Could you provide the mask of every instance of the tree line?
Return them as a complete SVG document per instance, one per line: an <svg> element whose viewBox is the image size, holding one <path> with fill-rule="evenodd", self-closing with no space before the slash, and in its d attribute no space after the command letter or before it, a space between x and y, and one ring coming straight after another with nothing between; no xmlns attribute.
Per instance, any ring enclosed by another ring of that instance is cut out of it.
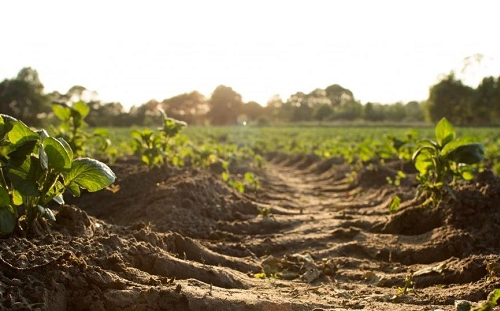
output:
<svg viewBox="0 0 500 311"><path fill-rule="evenodd" d="M445 116L453 123L460 125L500 125L500 78L485 77L476 89L466 86L451 73L436 84L430 87L429 98L423 102L412 101L407 103L382 104L369 102L363 105L354 95L352 91L337 84L330 85L324 89L318 88L309 93L299 92L292 95L285 101L278 95L272 96L265 107L256 102L243 102L242 96L230 87L222 85L218 86L208 98L196 91L182 94L161 101L153 100L133 107L127 112L119 102L101 102L96 94L79 85L72 86L66 93L53 92L45 94L43 85L36 70L28 67L20 70L17 76L11 79L6 79L0 83L0 112L21 119L29 125L36 126L46 125L55 121L51 112L51 101L71 103L82 100L88 104L91 110L86 120L90 126L148 126L157 125L162 118L158 108L162 108L168 116L184 121L189 124L214 125L254 124L259 125L317 122L357 121L399 123L414 123L435 122Z"/></svg>

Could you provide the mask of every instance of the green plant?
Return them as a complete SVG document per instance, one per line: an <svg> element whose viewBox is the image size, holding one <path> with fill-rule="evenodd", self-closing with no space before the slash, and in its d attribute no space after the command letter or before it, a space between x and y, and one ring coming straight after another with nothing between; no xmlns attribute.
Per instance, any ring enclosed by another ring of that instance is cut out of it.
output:
<svg viewBox="0 0 500 311"><path fill-rule="evenodd" d="M403 287L398 287L397 291L397 295L405 295L411 292L413 292L414 281L413 280L413 274L409 274L404 280L404 284Z"/></svg>
<svg viewBox="0 0 500 311"><path fill-rule="evenodd" d="M71 146L62 138L50 137L45 130L35 132L22 122L7 115L0 115L0 232L5 233L12 232L15 228L19 218L25 214L27 228L31 227L35 219L41 216L55 222L55 217L50 209L46 207L51 200L63 205L63 194L67 189L75 196L79 196L82 188L92 192L100 190L108 186L114 182L115 176L108 166L96 160L88 158L75 158ZM18 207L23 208L22 212L18 213Z"/></svg>
<svg viewBox="0 0 500 311"><path fill-rule="evenodd" d="M473 309L472 311L493 311L496 306L499 305L500 299L500 289L494 289L488 296L488 300L485 302L480 306Z"/></svg>
<svg viewBox="0 0 500 311"><path fill-rule="evenodd" d="M419 197L421 195L427 196L423 206L431 203L436 204L440 201L445 193L449 193L452 198L456 198L450 184L461 180L471 180L474 176L474 165L484 160L484 148L482 144L475 142L475 138L469 137L455 138L456 134L451 124L444 118L438 122L435 128L435 134L436 140L423 140L419 141L419 147L414 153L412 158L416 168L419 172L417 179L420 184L418 188Z"/></svg>
<svg viewBox="0 0 500 311"><path fill-rule="evenodd" d="M399 196L395 195L392 198L390 203L389 204L389 211L390 213L394 213L398 211L400 206L401 200L401 199Z"/></svg>
<svg viewBox="0 0 500 311"><path fill-rule="evenodd" d="M136 154L140 155L142 162L150 167L157 166L166 163L170 159L173 164L179 165L183 160L176 155L180 153L179 152L177 141L174 140L178 135L181 129L188 125L184 122L167 117L163 110L160 109L164 117L162 127L158 129L158 132L153 132L149 129L145 129L141 131L135 130L131 132L132 137L134 138Z"/></svg>
<svg viewBox="0 0 500 311"><path fill-rule="evenodd" d="M64 103L53 102L52 109L57 118L61 120L61 122L57 128L53 128L55 136L64 138L68 143L76 155L81 156L89 154L88 148L89 144L87 142L91 139L96 139L98 148L102 151L111 145L108 131L104 129L97 129L91 134L84 131L85 127L87 126L84 120L91 110L84 102L79 101L70 106Z"/></svg>
<svg viewBox="0 0 500 311"><path fill-rule="evenodd" d="M251 189L255 192L260 189L261 185L260 183L260 179L254 174L250 172L246 172L244 175L244 184L246 189L247 187Z"/></svg>
<svg viewBox="0 0 500 311"><path fill-rule="evenodd" d="M403 171L399 170L393 180L390 176L386 176L386 180L389 185L393 185L397 187L399 187L401 183L401 180L406 178L406 174Z"/></svg>
<svg viewBox="0 0 500 311"><path fill-rule="evenodd" d="M155 133L148 129L143 129L142 131L136 130L132 131L131 134L134 139L135 147L135 151L141 158L142 162L150 167L158 166L163 163L164 157L164 153L162 149L162 142L161 136Z"/></svg>

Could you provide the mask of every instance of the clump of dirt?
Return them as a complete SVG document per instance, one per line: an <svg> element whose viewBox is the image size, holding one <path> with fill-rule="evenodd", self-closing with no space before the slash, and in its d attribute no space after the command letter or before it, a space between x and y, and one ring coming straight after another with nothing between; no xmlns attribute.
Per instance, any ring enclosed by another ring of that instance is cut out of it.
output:
<svg viewBox="0 0 500 311"><path fill-rule="evenodd" d="M206 171L191 168L179 169L163 167L150 170L146 167L138 165L131 166L127 161L118 161L112 168L118 177L114 185L110 190L92 194L86 194L77 199L70 199L71 203L77 205L91 215L115 224L126 225L137 222L150 223L157 232L175 231L193 237L206 237L218 229L219 225L236 220L254 217L258 214L258 208L253 202L230 189L217 175Z"/></svg>

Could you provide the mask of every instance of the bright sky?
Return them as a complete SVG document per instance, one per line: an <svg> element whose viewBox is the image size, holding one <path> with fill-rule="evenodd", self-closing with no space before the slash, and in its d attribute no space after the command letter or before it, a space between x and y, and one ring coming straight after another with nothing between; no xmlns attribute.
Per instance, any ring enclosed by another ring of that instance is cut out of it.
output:
<svg viewBox="0 0 500 311"><path fill-rule="evenodd" d="M386 103L427 99L430 84L437 83L439 75L448 73L453 69L460 73L464 58L479 53L485 55L481 64L470 67L462 78L474 85L484 75L500 76L500 41L498 37L498 18L500 2L495 0L447 1L356 0L334 1L280 1L276 0L228 1L213 0L153 1L56 1L52 0L34 1L3 1L0 5L0 27L2 35L0 49L0 79L13 78L22 67L31 66L37 70L47 90L65 92L75 84L99 92L99 98L105 101L119 101L127 107L154 99L160 100L194 90L209 96L217 85L225 84L240 93L245 101L254 100L264 105L273 94L280 94L284 99L298 91L308 92L336 83L350 89L359 100Z"/></svg>

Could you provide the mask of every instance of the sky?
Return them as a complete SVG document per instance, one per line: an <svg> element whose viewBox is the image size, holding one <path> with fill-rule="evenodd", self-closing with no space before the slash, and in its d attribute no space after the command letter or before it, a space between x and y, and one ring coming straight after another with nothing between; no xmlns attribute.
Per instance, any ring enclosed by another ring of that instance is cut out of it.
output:
<svg viewBox="0 0 500 311"><path fill-rule="evenodd" d="M250 1L193 0L173 1L95 1L15 0L0 3L0 80L14 77L21 68L29 66L37 70L47 92L56 90L65 93L72 85L80 85L98 93L100 100L121 102L126 108L144 103L151 99L161 100L196 89L208 97L219 84L227 85L242 95L244 101L256 101L264 105L273 94L280 94L284 100L297 91L307 92L336 83L350 89L361 102L393 103L397 101L426 100L430 86L452 70L467 84L474 86L486 75L500 76L500 41L498 37L498 17L500 2L495 0L451 1L400 1L395 0L303 1L254 0ZM482 62L473 61L462 73L465 57L483 54Z"/></svg>

